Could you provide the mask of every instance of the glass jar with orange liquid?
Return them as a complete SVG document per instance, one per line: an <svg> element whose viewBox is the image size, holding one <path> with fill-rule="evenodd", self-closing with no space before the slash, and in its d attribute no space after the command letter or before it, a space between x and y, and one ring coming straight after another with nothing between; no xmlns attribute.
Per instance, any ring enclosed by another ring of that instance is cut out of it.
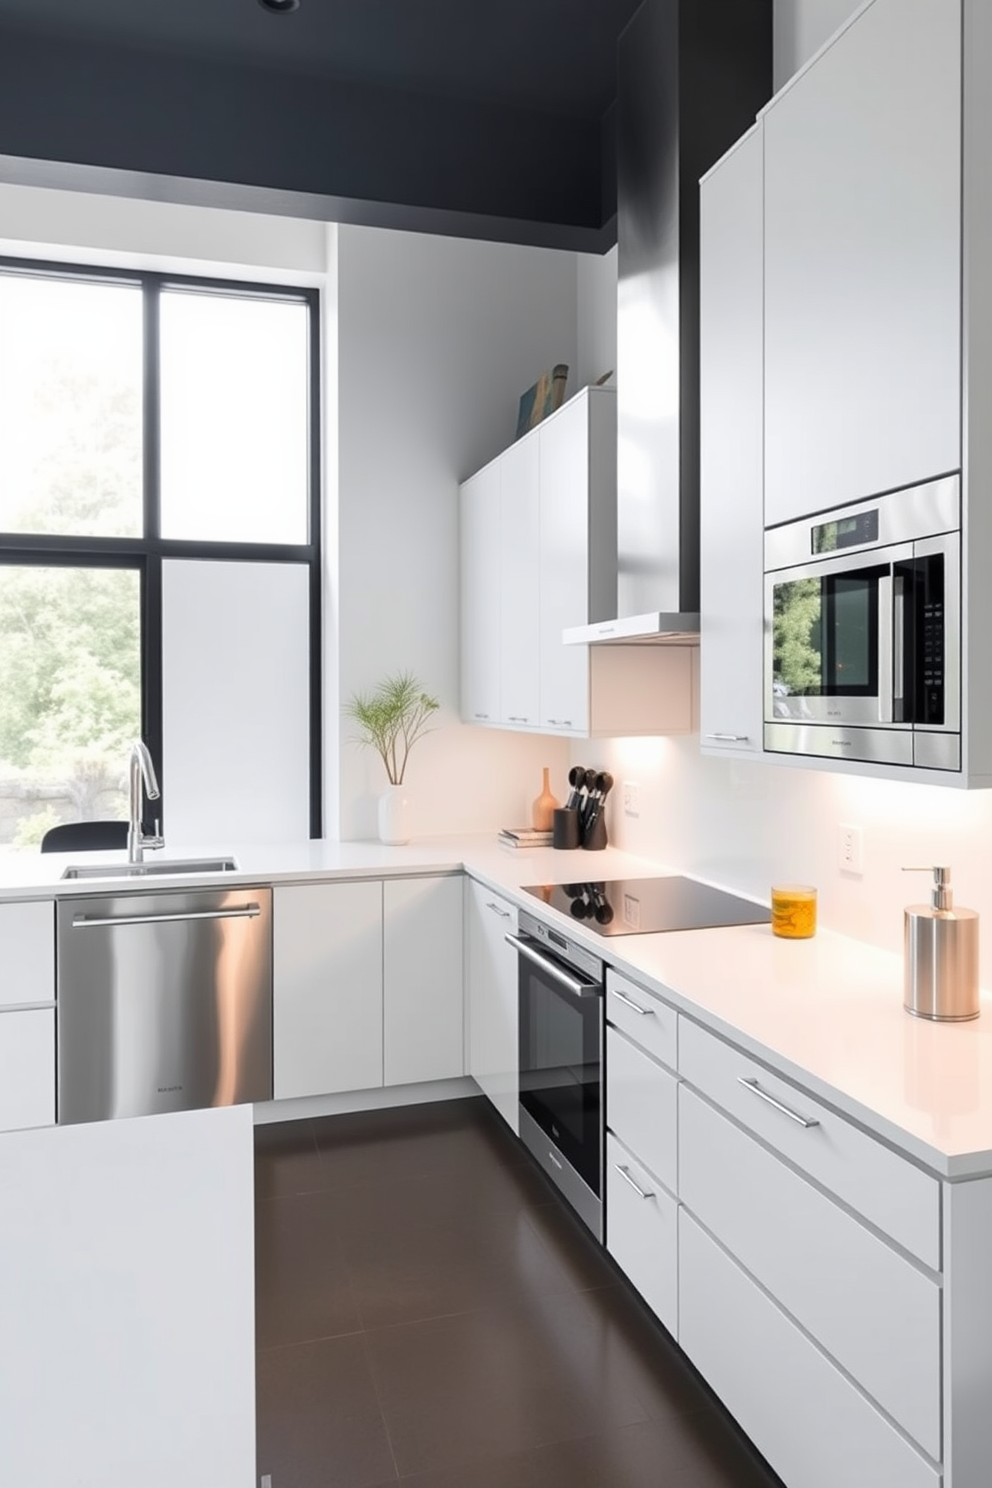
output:
<svg viewBox="0 0 992 1488"><path fill-rule="evenodd" d="M817 888L807 885L785 884L772 887L771 896L772 930L775 935L784 938L799 939L812 937L816 931L817 907Z"/></svg>

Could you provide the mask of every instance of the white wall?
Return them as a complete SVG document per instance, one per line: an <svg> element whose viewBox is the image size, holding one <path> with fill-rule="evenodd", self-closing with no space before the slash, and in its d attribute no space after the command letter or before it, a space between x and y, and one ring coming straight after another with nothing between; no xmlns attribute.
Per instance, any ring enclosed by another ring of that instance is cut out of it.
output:
<svg viewBox="0 0 992 1488"><path fill-rule="evenodd" d="M773 0L773 85L776 92L862 4L862 0Z"/></svg>
<svg viewBox="0 0 992 1488"><path fill-rule="evenodd" d="M558 795L566 789L568 746L561 741L463 726L458 722L458 483L513 441L519 395L556 361L576 367L576 262L573 254L342 225L335 233L338 408L337 466L327 485L337 492L337 580L327 608L338 629L326 639L342 698L374 686L385 674L410 669L442 703L437 729L418 744L408 771L414 834L483 830L529 820L529 804L540 791L542 765L550 766ZM335 689L327 692L324 733L340 742L340 836L347 840L375 836L375 800L387 781L379 757L357 749L347 720L334 712Z"/></svg>

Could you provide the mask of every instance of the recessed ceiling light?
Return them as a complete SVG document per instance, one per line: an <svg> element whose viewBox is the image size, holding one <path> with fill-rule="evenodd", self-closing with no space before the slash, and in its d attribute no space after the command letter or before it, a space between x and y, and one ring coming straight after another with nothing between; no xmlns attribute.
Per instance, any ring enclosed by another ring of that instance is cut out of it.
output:
<svg viewBox="0 0 992 1488"><path fill-rule="evenodd" d="M287 14L298 9L300 4L300 0L258 0L259 5L268 12L274 14Z"/></svg>

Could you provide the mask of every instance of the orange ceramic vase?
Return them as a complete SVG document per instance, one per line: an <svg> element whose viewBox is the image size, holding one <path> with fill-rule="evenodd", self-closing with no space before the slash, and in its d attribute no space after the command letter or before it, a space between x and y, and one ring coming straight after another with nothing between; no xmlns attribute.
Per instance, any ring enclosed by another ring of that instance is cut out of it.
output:
<svg viewBox="0 0 992 1488"><path fill-rule="evenodd" d="M535 830L548 831L552 830L553 812L561 803L551 792L549 782L549 768L543 768L543 781L541 794L534 800L532 807L532 823Z"/></svg>

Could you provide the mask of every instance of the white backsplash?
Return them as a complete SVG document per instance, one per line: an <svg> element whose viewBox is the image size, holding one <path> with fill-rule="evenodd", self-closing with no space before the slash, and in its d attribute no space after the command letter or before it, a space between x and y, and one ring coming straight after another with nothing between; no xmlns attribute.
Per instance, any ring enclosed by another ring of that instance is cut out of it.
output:
<svg viewBox="0 0 992 1488"><path fill-rule="evenodd" d="M573 762L611 771L617 781L606 811L611 844L767 902L773 881L810 883L818 888L819 924L897 952L902 948L904 906L929 901L929 880L925 874L902 874L901 867L950 863L956 902L981 912L982 984L992 989L992 792L895 782L750 761L725 760L701 755L698 734L676 738L598 740L572 747ZM839 828L842 823L862 828L864 874L855 877L838 869ZM640 816L624 815L622 781L634 781L640 786Z"/></svg>

